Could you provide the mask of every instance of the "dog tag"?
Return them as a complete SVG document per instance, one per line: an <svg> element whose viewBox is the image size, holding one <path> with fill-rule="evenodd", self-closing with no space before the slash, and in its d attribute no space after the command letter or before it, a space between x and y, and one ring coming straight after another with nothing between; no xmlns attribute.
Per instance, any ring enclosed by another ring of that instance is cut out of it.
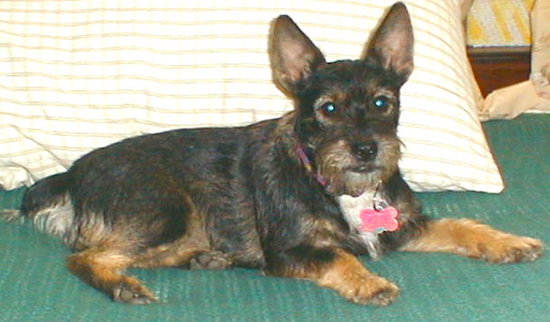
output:
<svg viewBox="0 0 550 322"><path fill-rule="evenodd" d="M393 207L388 207L381 210L371 209L365 209L361 211L360 215L361 223L362 223L361 227L362 231L366 232L370 232L381 233L385 231L393 231L398 230L399 224L396 218L398 217L399 213L397 209Z"/></svg>

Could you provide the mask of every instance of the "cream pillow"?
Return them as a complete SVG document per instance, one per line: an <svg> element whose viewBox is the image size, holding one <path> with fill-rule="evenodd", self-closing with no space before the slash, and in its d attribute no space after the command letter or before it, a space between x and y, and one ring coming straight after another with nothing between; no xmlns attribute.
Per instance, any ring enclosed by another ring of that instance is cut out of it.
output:
<svg viewBox="0 0 550 322"><path fill-rule="evenodd" d="M355 58L359 56L371 30L375 27L392 0L360 1L287 0L251 1L242 0L222 1L209 0L165 1L23 1L0 1L0 185L6 189L14 188L68 168L74 160L93 149L130 136L182 127L241 125L281 115L292 108L291 103L272 85L267 49L270 21L279 14L289 14L326 54L328 60ZM411 13L416 37L415 70L402 91L402 115L399 133L405 145L402 167L406 180L417 190L470 190L498 192L504 187L479 123L474 96L475 83L469 71L460 21L459 1L447 0L405 0Z"/></svg>

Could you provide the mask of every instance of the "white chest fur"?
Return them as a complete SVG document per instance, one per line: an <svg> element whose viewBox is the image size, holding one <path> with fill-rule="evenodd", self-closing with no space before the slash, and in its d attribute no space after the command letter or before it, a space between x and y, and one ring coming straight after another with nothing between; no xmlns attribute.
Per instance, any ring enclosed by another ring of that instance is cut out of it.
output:
<svg viewBox="0 0 550 322"><path fill-rule="evenodd" d="M349 224L352 232L358 235L363 243L365 244L371 257L376 259L380 256L379 241L378 234L373 232L365 232L361 230L362 222L360 216L361 211L367 208L373 208L374 202L375 190L371 191L367 191L358 197L354 197L347 195L342 195L337 198L340 207L345 219Z"/></svg>

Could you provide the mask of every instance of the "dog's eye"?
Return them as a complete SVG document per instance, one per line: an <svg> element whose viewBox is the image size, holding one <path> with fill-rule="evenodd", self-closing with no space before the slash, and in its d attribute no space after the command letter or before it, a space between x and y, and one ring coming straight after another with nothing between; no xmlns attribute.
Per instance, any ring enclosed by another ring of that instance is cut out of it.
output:
<svg viewBox="0 0 550 322"><path fill-rule="evenodd" d="M334 114L337 112L337 108L335 104L331 102L327 102L321 106L322 111L326 114L329 115Z"/></svg>
<svg viewBox="0 0 550 322"><path fill-rule="evenodd" d="M383 96L378 96L373 100L373 104L376 109L383 110L387 109L390 105L389 100L387 97Z"/></svg>

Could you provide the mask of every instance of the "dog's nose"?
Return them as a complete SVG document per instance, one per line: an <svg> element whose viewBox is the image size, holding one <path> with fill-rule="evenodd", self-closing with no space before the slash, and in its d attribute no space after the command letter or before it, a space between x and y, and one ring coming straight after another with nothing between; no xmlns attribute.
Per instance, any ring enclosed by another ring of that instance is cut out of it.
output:
<svg viewBox="0 0 550 322"><path fill-rule="evenodd" d="M369 142L357 143L352 146L352 151L357 158L361 161L371 161L375 159L377 155L378 149L377 144L373 141Z"/></svg>

